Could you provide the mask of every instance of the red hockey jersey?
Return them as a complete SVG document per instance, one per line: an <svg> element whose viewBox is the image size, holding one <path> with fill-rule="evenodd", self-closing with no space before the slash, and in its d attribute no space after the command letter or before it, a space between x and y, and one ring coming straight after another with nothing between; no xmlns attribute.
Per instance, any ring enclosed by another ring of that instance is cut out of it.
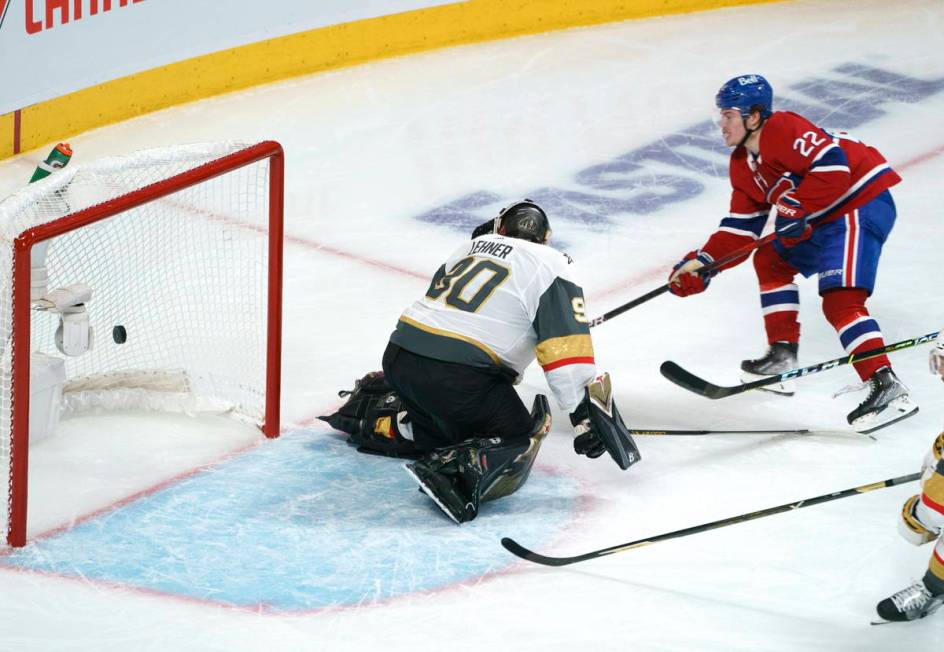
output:
<svg viewBox="0 0 944 652"><path fill-rule="evenodd" d="M813 228L836 219L844 214L865 204L901 180L880 152L843 132L829 133L798 114L790 112L775 112L766 122L760 135L759 153L756 157L744 147L737 147L731 154L729 172L732 189L730 214L722 220L718 229L700 250L715 260L760 237L769 217L771 208L785 193L790 193Z"/></svg>

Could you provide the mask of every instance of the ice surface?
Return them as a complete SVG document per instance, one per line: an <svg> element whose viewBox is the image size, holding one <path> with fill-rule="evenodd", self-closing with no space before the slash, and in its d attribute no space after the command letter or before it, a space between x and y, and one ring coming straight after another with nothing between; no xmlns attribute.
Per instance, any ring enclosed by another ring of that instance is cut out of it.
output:
<svg viewBox="0 0 944 652"><path fill-rule="evenodd" d="M598 327L594 335L599 364L613 375L617 401L633 428L810 428L812 435L640 437L643 462L622 473L610 460L575 457L566 415L558 414L526 494L483 507L482 523L453 528L416 492L395 462L354 456L312 418L338 404L336 392L375 367L400 310L419 295L447 252L496 207L525 194L548 206L554 233L580 265L591 313L600 314L663 283L671 263L704 240L728 206L723 154L708 123L717 86L733 75L757 71L770 78L785 107L799 108L880 148L906 179L894 191L900 218L885 250L871 309L889 342L936 330L942 326L940 180L944 174L944 60L940 48L944 9L938 1L810 0L578 29L402 58L276 84L151 115L73 138L76 161L180 142L274 137L285 145L288 163L283 439L265 442L239 428L228 437L218 422L186 425L178 418L123 415L68 421L63 432L31 451L31 534L39 544L6 560L0 571L0 649L23 650L346 650L448 647L453 649L834 650L932 649L944 643L942 618L876 628L868 626L877 602L923 574L931 550L909 547L894 531L898 510L915 485L892 488L552 570L516 561L497 544L503 535L548 554L573 554L913 472L942 423L944 387L926 372L926 348L895 353L895 368L921 406L920 414L869 439L848 433L844 417L862 395L828 396L856 378L848 367L804 379L792 400L755 392L711 402L668 384L657 371L670 358L715 382L736 383L738 361L762 353L764 341L753 273L746 265L717 277L707 293L683 301L666 295ZM842 355L835 334L821 315L814 281L801 282L802 365ZM0 164L0 195L28 179L43 150ZM306 602L242 600L261 594L256 572L287 575L278 590ZM337 546L339 536L350 540L346 572L316 556ZM530 369L520 389L526 402L546 388L539 369ZM315 520L336 530L321 552L312 537ZM372 547L386 545L387 570L376 570ZM135 565L139 576L114 571L121 564Z"/></svg>

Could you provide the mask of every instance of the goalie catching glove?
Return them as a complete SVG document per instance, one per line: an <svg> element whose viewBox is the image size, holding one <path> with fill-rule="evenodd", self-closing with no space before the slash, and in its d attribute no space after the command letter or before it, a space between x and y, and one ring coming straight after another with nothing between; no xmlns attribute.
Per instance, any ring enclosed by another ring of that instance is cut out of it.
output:
<svg viewBox="0 0 944 652"><path fill-rule="evenodd" d="M608 452L615 462L624 470L641 459L641 455L618 410L612 396L612 387L609 373L603 373L586 386L584 399L570 416L577 436L574 441L574 448L577 453L593 458L601 456L604 451Z"/></svg>
<svg viewBox="0 0 944 652"><path fill-rule="evenodd" d="M387 382L382 370L366 374L355 382L354 390L340 390L339 397L348 399L334 414L317 417L337 430L350 435L348 442L356 446L359 452L384 456L414 458L418 456L412 437L408 413L402 406L399 398Z"/></svg>

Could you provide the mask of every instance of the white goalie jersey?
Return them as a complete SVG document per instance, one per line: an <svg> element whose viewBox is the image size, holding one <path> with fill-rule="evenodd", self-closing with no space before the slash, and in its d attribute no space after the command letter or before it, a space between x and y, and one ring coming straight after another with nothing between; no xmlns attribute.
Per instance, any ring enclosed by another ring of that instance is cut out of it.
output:
<svg viewBox="0 0 944 652"><path fill-rule="evenodd" d="M419 355L472 366L500 368L517 377L536 358L546 374L547 381L561 408L571 413L583 398L584 388L596 375L593 350L582 290L573 277L573 260L549 246L489 233L463 245L454 252L435 274L425 296L403 312L390 342Z"/></svg>

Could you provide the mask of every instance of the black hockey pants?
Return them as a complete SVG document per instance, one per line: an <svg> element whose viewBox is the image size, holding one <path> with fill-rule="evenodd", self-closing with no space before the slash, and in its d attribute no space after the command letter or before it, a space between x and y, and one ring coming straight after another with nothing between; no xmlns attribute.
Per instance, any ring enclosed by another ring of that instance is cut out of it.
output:
<svg viewBox="0 0 944 652"><path fill-rule="evenodd" d="M499 371L437 360L421 356L390 343L385 351L382 362L385 378L398 394L411 419L415 444L419 450L430 450L458 443L474 436L499 436L506 438L528 437L532 426L530 414L515 390L509 377Z"/></svg>

